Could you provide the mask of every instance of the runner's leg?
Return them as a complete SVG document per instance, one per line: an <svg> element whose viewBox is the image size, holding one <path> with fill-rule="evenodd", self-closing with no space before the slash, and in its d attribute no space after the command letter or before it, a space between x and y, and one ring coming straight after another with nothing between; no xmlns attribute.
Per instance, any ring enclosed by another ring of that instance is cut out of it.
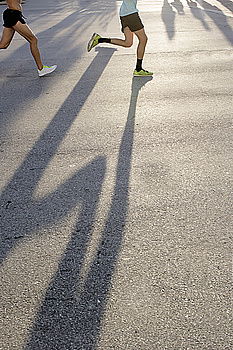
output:
<svg viewBox="0 0 233 350"><path fill-rule="evenodd" d="M111 44L125 47L131 47L133 43L133 32L128 28L130 27L125 27L124 30L124 34L125 38L124 40L120 39L111 39Z"/></svg>
<svg viewBox="0 0 233 350"><path fill-rule="evenodd" d="M104 38L99 35L100 34L94 33L89 41L87 46L87 50L88 52L92 49L97 45L101 43L106 43L120 46L127 47L131 47L133 43L133 32L130 31L129 27L126 27L124 30L124 34L125 38L124 40L120 39L118 39L112 38L114 39L108 38Z"/></svg>
<svg viewBox="0 0 233 350"><path fill-rule="evenodd" d="M136 68L134 72L134 76L151 76L154 74L151 72L149 72L143 69L142 67L142 63L145 52L145 49L148 39L145 32L144 28L134 32L137 37L138 37L139 41L139 43L137 49L137 61Z"/></svg>
<svg viewBox="0 0 233 350"><path fill-rule="evenodd" d="M22 24L19 20L14 27L13 25L13 29L16 31L27 40L30 44L30 49L33 57L39 70L41 70L43 67L40 54L38 47L38 40L27 24Z"/></svg>
<svg viewBox="0 0 233 350"><path fill-rule="evenodd" d="M145 49L148 39L146 34L144 28L134 32L137 37L138 37L139 41L139 43L137 49L137 58L139 59L143 59L145 51Z"/></svg>
<svg viewBox="0 0 233 350"><path fill-rule="evenodd" d="M1 40L0 41L0 49L7 49L7 48L10 44L12 40L15 33L15 30L12 28L8 28L4 27Z"/></svg>

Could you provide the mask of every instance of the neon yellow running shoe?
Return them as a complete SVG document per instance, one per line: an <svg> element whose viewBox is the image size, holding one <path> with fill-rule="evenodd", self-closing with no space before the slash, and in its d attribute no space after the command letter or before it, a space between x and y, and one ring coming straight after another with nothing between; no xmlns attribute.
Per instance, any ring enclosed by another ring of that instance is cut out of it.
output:
<svg viewBox="0 0 233 350"><path fill-rule="evenodd" d="M154 74L151 72L147 71L143 69L139 71L135 70L134 71L133 75L136 76L151 76Z"/></svg>
<svg viewBox="0 0 233 350"><path fill-rule="evenodd" d="M99 44L98 40L102 37L96 33L94 33L91 38L89 42L88 43L87 50L88 52L97 45Z"/></svg>

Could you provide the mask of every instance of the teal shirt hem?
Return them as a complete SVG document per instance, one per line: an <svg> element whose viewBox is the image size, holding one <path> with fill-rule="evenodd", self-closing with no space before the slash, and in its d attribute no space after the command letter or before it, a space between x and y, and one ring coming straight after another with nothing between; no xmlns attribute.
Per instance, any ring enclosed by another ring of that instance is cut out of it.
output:
<svg viewBox="0 0 233 350"><path fill-rule="evenodd" d="M137 8L137 0L123 0L123 2L121 6L120 11L119 13L121 17L123 17L134 13L138 13L139 12Z"/></svg>

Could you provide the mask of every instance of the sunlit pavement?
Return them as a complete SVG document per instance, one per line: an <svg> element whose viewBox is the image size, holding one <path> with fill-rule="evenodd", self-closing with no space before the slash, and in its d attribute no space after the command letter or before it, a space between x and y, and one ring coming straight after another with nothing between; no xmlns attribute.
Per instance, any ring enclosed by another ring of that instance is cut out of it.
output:
<svg viewBox="0 0 233 350"><path fill-rule="evenodd" d="M232 214L232 141L233 31L232 0L181 1L139 1L139 7L149 40L143 67L154 72L153 79L132 78L137 42L129 50L101 44L90 53L86 53L86 44L93 32L112 37L121 36L117 12L120 3L113 0L49 0L27 0L24 6L24 13L30 26L38 36L44 64L58 64L58 70L49 76L39 79L26 42L16 35L9 49L0 51L0 127L1 205L0 228L1 232L0 323L0 350L17 350L229 350L233 348L230 305ZM1 14L5 7L0 5Z"/></svg>

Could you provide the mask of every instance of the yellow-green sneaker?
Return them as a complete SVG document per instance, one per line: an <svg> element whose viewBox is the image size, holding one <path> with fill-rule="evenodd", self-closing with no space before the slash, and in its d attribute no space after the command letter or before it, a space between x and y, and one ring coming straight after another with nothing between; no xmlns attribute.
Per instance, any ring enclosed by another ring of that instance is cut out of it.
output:
<svg viewBox="0 0 233 350"><path fill-rule="evenodd" d="M134 70L134 71L133 75L136 76L151 76L154 74L151 72L147 71L143 69L139 70L141 71Z"/></svg>
<svg viewBox="0 0 233 350"><path fill-rule="evenodd" d="M96 33L94 33L88 43L87 50L88 52L97 45L99 44L99 39L102 37Z"/></svg>

